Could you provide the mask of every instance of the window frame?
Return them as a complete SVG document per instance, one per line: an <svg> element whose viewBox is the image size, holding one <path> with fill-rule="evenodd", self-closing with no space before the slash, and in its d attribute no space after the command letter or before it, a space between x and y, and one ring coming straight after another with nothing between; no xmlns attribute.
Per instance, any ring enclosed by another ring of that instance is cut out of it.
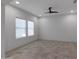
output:
<svg viewBox="0 0 79 59"><path fill-rule="evenodd" d="M15 38L18 39L22 38L26 38L27 34L27 20L24 19L19 17L16 17L15 20ZM16 31L17 27L16 26L16 22L17 18L25 21L25 34L24 32L25 36L22 36L17 38L16 33L17 35Z"/></svg>
<svg viewBox="0 0 79 59"><path fill-rule="evenodd" d="M27 36L30 37L35 35L35 22L31 20L29 20L27 21ZM28 28L28 23L29 21L32 22L33 22L33 35L28 35L29 29L28 31L29 26Z"/></svg>

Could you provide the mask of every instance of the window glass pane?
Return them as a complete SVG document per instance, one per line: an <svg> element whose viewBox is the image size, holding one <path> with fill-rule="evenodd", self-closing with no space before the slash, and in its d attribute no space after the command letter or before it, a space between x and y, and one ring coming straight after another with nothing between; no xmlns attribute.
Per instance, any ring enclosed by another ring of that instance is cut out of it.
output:
<svg viewBox="0 0 79 59"><path fill-rule="evenodd" d="M26 28L26 21L18 18L16 18L16 27L25 28Z"/></svg>
<svg viewBox="0 0 79 59"><path fill-rule="evenodd" d="M18 18L16 18L16 39L23 37L26 37L26 21Z"/></svg>
<svg viewBox="0 0 79 59"><path fill-rule="evenodd" d="M16 29L16 38L26 37L24 36L26 36L25 29Z"/></svg>
<svg viewBox="0 0 79 59"><path fill-rule="evenodd" d="M28 36L30 36L34 35L34 22L30 21L28 21Z"/></svg>

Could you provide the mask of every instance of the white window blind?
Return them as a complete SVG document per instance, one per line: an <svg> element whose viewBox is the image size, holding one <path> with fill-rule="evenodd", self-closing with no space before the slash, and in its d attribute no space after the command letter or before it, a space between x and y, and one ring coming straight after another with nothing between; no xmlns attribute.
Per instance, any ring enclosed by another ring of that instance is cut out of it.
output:
<svg viewBox="0 0 79 59"><path fill-rule="evenodd" d="M34 34L34 22L32 21L28 21L28 36L33 36Z"/></svg>
<svg viewBox="0 0 79 59"><path fill-rule="evenodd" d="M26 20L23 20L19 18L16 18L16 39L23 37L26 37Z"/></svg>

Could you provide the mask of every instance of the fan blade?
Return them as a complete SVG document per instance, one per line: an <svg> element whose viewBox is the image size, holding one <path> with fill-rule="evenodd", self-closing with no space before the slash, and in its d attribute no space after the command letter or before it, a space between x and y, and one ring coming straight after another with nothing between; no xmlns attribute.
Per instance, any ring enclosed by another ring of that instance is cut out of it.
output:
<svg viewBox="0 0 79 59"><path fill-rule="evenodd" d="M53 13L58 13L60 12L54 11L50 12Z"/></svg>
<svg viewBox="0 0 79 59"><path fill-rule="evenodd" d="M47 13L51 14L54 13L60 13L56 11L51 11L53 12L44 12Z"/></svg>

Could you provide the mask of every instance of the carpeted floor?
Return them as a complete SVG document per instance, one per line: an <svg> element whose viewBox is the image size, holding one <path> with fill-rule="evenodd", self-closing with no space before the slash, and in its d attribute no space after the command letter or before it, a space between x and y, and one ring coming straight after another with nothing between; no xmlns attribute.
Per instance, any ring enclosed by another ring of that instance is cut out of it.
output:
<svg viewBox="0 0 79 59"><path fill-rule="evenodd" d="M14 51L8 53L8 55L7 59L77 59L77 50L76 43L63 42L53 41L47 41L41 40L43 41L37 41L27 45Z"/></svg>

